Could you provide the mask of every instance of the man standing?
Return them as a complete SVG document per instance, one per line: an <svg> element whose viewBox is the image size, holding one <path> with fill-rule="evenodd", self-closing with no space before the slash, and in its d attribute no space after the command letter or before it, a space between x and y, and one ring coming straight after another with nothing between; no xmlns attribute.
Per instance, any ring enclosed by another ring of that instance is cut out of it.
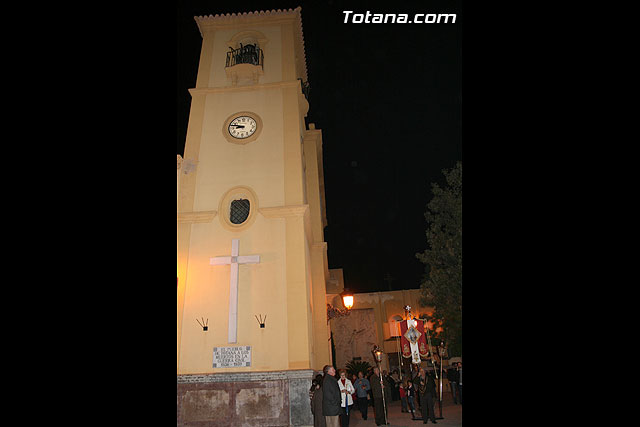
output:
<svg viewBox="0 0 640 427"><path fill-rule="evenodd" d="M374 407L376 426L386 425L386 414L384 413L383 390L383 385L381 385L381 378L380 373L378 367L374 367L370 382L374 401Z"/></svg>
<svg viewBox="0 0 640 427"><path fill-rule="evenodd" d="M383 377L384 393L385 401L388 403L392 402L393 398L392 394L393 382L392 378L391 378L386 370L384 370L383 373Z"/></svg>
<svg viewBox="0 0 640 427"><path fill-rule="evenodd" d="M458 388L458 381L459 375L457 369L457 363L454 362L451 368L447 369L447 377L450 386L454 404L457 404L458 396L457 390Z"/></svg>
<svg viewBox="0 0 640 427"><path fill-rule="evenodd" d="M462 385L463 387L462 380L462 362L458 362L458 370L457 368L458 376L458 395L460 404L462 404Z"/></svg>
<svg viewBox="0 0 640 427"><path fill-rule="evenodd" d="M323 395L322 410L325 417L326 425L328 427L340 427L339 417L341 410L341 393L335 374L336 372L334 367L330 365L326 365L323 369L324 376L323 383L321 388Z"/></svg>
<svg viewBox="0 0 640 427"><path fill-rule="evenodd" d="M365 420L367 419L368 405L367 392L372 389L368 379L364 378L364 374L360 371L358 374L358 379L355 381L354 386L356 390L358 407L362 415L362 419Z"/></svg>
<svg viewBox="0 0 640 427"><path fill-rule="evenodd" d="M423 423L427 424L427 419L431 419L432 423L436 424L434 406L434 402L436 395L436 387L435 382L431 375L426 375L425 370L420 367L418 379L418 389L420 394L420 398Z"/></svg>

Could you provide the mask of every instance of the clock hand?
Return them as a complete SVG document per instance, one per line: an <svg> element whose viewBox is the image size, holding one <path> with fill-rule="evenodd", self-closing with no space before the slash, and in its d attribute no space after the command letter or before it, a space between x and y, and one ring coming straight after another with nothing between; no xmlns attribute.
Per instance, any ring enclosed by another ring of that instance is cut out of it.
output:
<svg viewBox="0 0 640 427"><path fill-rule="evenodd" d="M238 128L238 127L243 128L246 126L242 125L236 125L232 124L231 126L234 126Z"/></svg>

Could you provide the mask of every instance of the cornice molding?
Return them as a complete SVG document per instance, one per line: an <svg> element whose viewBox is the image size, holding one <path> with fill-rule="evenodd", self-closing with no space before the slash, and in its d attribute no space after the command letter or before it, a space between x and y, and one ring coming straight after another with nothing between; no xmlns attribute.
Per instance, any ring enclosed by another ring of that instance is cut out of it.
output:
<svg viewBox="0 0 640 427"><path fill-rule="evenodd" d="M285 19L295 19L300 17L301 6L299 6L294 9L275 9L264 11L264 10L252 12L233 13L219 14L203 16L195 16L194 18L202 35L203 29L210 27L217 27L250 23L270 21Z"/></svg>
<svg viewBox="0 0 640 427"><path fill-rule="evenodd" d="M204 34L207 30L233 27L245 25L271 23L272 24L293 22L295 36L297 40L296 53L296 60L302 68L303 80L307 81L306 53L304 46L304 40L301 15L301 7L299 6L294 9L247 12L243 13L220 14L204 16L193 16L196 22L201 35L204 39Z"/></svg>
<svg viewBox="0 0 640 427"><path fill-rule="evenodd" d="M280 218L288 219L291 218L302 218L303 220L304 232L309 243L313 244L313 236L311 228L310 209L308 204L302 205L294 205L275 207L260 208L259 211L264 217L269 219Z"/></svg>
<svg viewBox="0 0 640 427"><path fill-rule="evenodd" d="M212 87L198 88L190 88L188 90L192 97L198 95L204 95L212 93L239 91L246 91L277 88L282 87L300 86L300 80L292 80L290 81L284 81L272 83L257 84L253 85L237 86Z"/></svg>
<svg viewBox="0 0 640 427"><path fill-rule="evenodd" d="M265 218L277 218L300 217L304 217L309 209L309 204L303 205L292 205L288 206L272 207L260 208L259 211Z"/></svg>
<svg viewBox="0 0 640 427"><path fill-rule="evenodd" d="M264 372L233 372L186 374L181 374L177 375L177 381L179 384L200 383L233 382L240 382L280 380L301 379L307 379L310 381L313 377L314 371L310 369L302 369L300 370L274 371Z"/></svg>
<svg viewBox="0 0 640 427"><path fill-rule="evenodd" d="M177 214L178 222L181 223L204 223L211 222L217 215L217 211L213 210L214 211L207 211L185 212L180 212Z"/></svg>

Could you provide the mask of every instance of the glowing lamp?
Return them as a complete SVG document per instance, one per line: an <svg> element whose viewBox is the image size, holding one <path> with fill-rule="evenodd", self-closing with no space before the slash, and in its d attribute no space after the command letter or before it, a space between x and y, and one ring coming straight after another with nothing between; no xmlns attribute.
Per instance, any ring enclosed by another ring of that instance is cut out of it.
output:
<svg viewBox="0 0 640 427"><path fill-rule="evenodd" d="M347 294L343 293L342 297L343 301L343 303L346 309L349 310L353 307L354 303L354 296L351 294Z"/></svg>
<svg viewBox="0 0 640 427"><path fill-rule="evenodd" d="M379 363L381 362L383 352L378 345L374 345L374 346L371 351L372 355L373 355L375 360Z"/></svg>
<svg viewBox="0 0 640 427"><path fill-rule="evenodd" d="M350 311L354 304L354 297L353 293L345 289L340 295L342 299L343 304L345 308L341 309L333 306L331 304L327 304L327 322L333 318L341 316L348 316L350 313Z"/></svg>

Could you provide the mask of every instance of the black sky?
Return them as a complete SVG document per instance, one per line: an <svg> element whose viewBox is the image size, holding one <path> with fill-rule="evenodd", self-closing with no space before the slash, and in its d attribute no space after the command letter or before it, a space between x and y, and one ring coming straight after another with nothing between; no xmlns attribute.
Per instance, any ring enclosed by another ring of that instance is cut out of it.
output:
<svg viewBox="0 0 640 427"><path fill-rule="evenodd" d="M177 57L177 154L183 154L191 98L187 90L194 87L202 40L193 17L212 14L244 12L301 7L310 93L307 123L314 123L323 133L324 172L328 226L325 230L325 240L328 244L329 268L344 268L345 286L357 292L388 290L387 273L393 278L391 289L418 288L424 267L414 256L426 248L424 211L431 196L431 182L444 183L442 169L453 167L462 157L462 124L461 101L463 17L460 0L386 3L381 8L369 2L286 1L273 1L228 3L205 1L182 1L177 8ZM345 24L343 10L352 10L356 13L405 13L412 17L416 13L457 13L456 24Z"/></svg>

